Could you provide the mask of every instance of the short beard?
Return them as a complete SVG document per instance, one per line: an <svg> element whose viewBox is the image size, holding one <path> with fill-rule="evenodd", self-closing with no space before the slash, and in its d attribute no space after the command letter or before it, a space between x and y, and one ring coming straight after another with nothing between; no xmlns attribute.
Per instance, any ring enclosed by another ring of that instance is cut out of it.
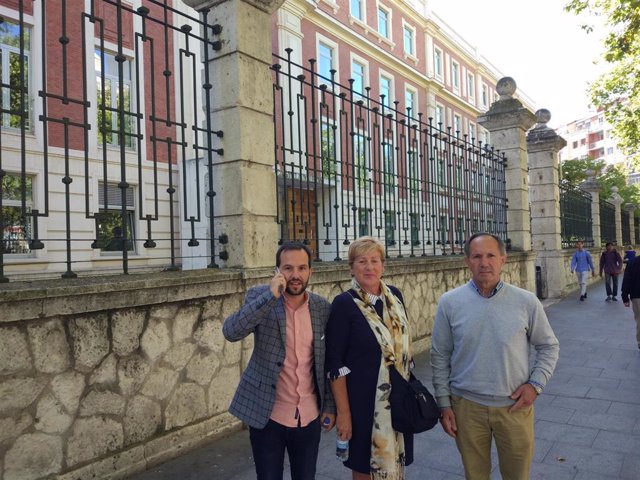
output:
<svg viewBox="0 0 640 480"><path fill-rule="evenodd" d="M289 287L290 286L287 286L285 292L290 295L293 296L298 296L304 294L308 285L308 282L302 284L300 292L298 293L293 292Z"/></svg>

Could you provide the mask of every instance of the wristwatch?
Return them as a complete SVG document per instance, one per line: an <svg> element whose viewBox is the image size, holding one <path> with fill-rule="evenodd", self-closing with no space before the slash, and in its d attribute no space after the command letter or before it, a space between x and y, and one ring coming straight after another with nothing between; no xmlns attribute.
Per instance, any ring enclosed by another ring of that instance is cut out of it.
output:
<svg viewBox="0 0 640 480"><path fill-rule="evenodd" d="M534 389L537 395L540 395L543 391L543 387L538 384L532 382L528 382Z"/></svg>

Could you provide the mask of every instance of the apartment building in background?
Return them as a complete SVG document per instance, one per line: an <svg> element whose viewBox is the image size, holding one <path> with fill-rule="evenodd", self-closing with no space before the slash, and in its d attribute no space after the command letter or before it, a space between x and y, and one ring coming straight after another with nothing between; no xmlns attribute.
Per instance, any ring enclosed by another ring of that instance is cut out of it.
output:
<svg viewBox="0 0 640 480"><path fill-rule="evenodd" d="M180 1L125 0L121 2L73 0L30 1L0 0L0 44L3 100L1 136L3 267L10 273L56 275L65 271L119 271L124 245L131 268L162 268L194 262L193 268L208 264L194 259L208 256L207 243L194 240L211 236L207 221L213 225L206 203L210 187L203 161L223 144L205 123L202 25L198 14ZM329 83L348 86L351 79L355 94L371 98L378 106L413 117L473 143L490 144L491 138L476 120L496 99L495 84L504 75L430 8L428 1L354 0L287 0L272 16L274 64L291 49L291 59L302 66L315 59L315 69ZM412 179L425 181L427 174L417 166ZM182 189L183 181L193 185L198 174L200 189ZM533 102L518 91L519 98L530 109ZM360 234L367 234L367 221L364 217ZM412 212L411 237L417 216ZM346 206L348 202L338 195L336 199ZM405 174L399 165L390 169ZM215 85L205 93L215 95Z"/></svg>
<svg viewBox="0 0 640 480"><path fill-rule="evenodd" d="M427 0L320 0L313 2L302 0L286 0L273 16L273 41L274 63L282 63L280 71L293 68L292 75L282 79L282 117L288 117L282 124L282 134L276 132L276 150L285 153L278 161L287 165L286 177L279 182L284 221L295 219L295 225L289 224L288 237L309 240L312 246L336 245L336 228L351 236L374 234L386 240L387 250L402 245L459 244L469 230L482 228L482 220L494 220L489 212L475 211L462 216L464 196L470 196L489 180L491 169L474 170L467 164L457 159L456 147L483 149L491 142L489 133L477 123L478 116L486 112L497 98L496 83L504 75L430 8ZM334 150L335 167L313 170L314 142L322 144L322 150ZM296 117L310 115L313 110L317 118L298 130L288 127L287 122L297 125ZM450 139L440 146L433 136L427 141L406 125ZM296 177L304 180L305 175L323 176L323 184L295 182ZM320 90L313 105L309 84L325 86L326 97ZM533 102L518 91L517 97L531 110ZM345 257L336 247L334 256L327 250L321 258ZM308 84L303 89L296 84L296 73ZM313 205L319 205L324 220L318 221ZM327 182L328 173L336 173L336 180ZM383 124L383 134L376 131L375 124ZM491 186L482 189L489 196ZM329 225L323 233L322 224Z"/></svg>
<svg viewBox="0 0 640 480"><path fill-rule="evenodd" d="M309 59L315 59L318 73L328 80L332 78L331 70L335 70L334 81L344 86L349 85L348 80L354 79L354 89L361 91L370 86L369 96L389 106L397 102L400 110L411 109L414 115L422 112L425 122L430 116L435 124L451 127L452 132L486 143L490 141L487 131L476 123L477 116L486 111L497 98L495 86L503 74L471 44L430 9L428 0L319 0L315 2L300 0L287 0L274 15L273 43L275 54L285 56L285 49L292 49L292 60L301 65L306 65ZM534 102L519 91L517 97L531 109Z"/></svg>

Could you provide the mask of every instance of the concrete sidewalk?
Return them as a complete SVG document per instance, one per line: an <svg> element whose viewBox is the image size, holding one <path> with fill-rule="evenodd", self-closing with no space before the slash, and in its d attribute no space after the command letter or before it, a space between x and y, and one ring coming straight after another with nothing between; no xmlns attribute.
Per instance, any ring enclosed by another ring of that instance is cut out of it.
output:
<svg viewBox="0 0 640 480"><path fill-rule="evenodd" d="M561 346L560 359L554 376L535 404L535 426L536 448L531 479L566 480L640 479L640 353L635 342L635 324L631 310L624 307L621 301L607 303L603 282L589 288L587 301L579 302L577 293L545 308ZM255 477L247 431L241 431L131 478L135 480L205 480L249 480ZM464 479L462 464L453 440L438 427L415 437L415 463L407 468L406 480ZM333 431L323 435L318 463L318 480L351 479L350 472L334 457L335 435ZM431 374L426 354L417 357L417 374L431 390ZM501 479L496 465L491 479ZM494 466L498 460L494 453Z"/></svg>

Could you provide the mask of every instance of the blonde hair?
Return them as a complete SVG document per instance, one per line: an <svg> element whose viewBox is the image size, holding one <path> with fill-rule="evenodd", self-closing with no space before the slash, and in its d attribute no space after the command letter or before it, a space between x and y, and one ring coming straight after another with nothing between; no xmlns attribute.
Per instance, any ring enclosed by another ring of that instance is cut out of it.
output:
<svg viewBox="0 0 640 480"><path fill-rule="evenodd" d="M350 244L348 252L348 261L349 265L352 265L357 257L373 252L378 252L383 263L385 260L385 249L383 244L377 238L370 236L364 236L355 240Z"/></svg>

